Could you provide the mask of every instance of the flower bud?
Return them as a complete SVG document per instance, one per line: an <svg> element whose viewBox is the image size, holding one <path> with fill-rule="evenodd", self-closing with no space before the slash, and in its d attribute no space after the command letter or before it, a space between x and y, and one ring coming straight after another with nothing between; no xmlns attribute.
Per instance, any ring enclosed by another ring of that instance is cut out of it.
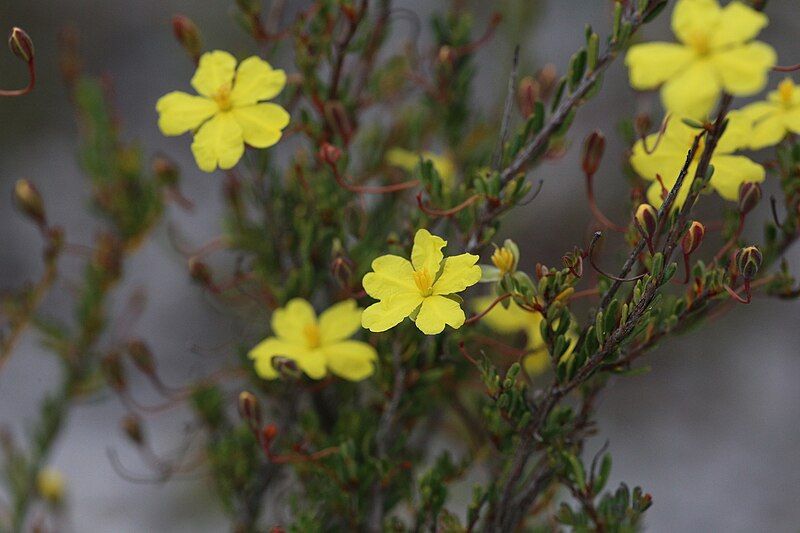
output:
<svg viewBox="0 0 800 533"><path fill-rule="evenodd" d="M11 32L9 38L8 43L11 50L15 55L27 63L31 63L34 59L34 47L32 41L26 32L20 28L14 27Z"/></svg>
<svg viewBox="0 0 800 533"><path fill-rule="evenodd" d="M542 100L548 100L552 93L556 85L558 78L557 68L552 63L548 63L537 73L537 79L540 89L540 96Z"/></svg>
<svg viewBox="0 0 800 533"><path fill-rule="evenodd" d="M102 359L100 365L102 373L110 387L116 391L121 391L125 390L127 385L121 360L118 353L111 353Z"/></svg>
<svg viewBox="0 0 800 533"><path fill-rule="evenodd" d="M445 45L440 48L438 54L438 60L440 64L448 65L452 65L454 63L456 56L455 52L451 46Z"/></svg>
<svg viewBox="0 0 800 533"><path fill-rule="evenodd" d="M188 260L189 273L192 279L201 285L209 287L213 286L213 280L209 269L207 265L199 259L193 257Z"/></svg>
<svg viewBox="0 0 800 533"><path fill-rule="evenodd" d="M757 247L752 246L740 249L736 254L735 259L739 273L748 281L753 279L756 275L762 263L763 258L762 254Z"/></svg>
<svg viewBox="0 0 800 533"><path fill-rule="evenodd" d="M180 173L178 166L172 160L167 157L162 155L158 155L153 159L152 168L155 177L160 184L167 187L174 187L178 184Z"/></svg>
<svg viewBox="0 0 800 533"><path fill-rule="evenodd" d="M658 214L656 209L651 205L647 203L641 203L638 208L635 215L635 224L645 239L649 240L654 237L658 226Z"/></svg>
<svg viewBox="0 0 800 533"><path fill-rule="evenodd" d="M334 164L338 161L341 156L341 151L338 147L326 142L321 145L319 152L319 157L325 162L329 164Z"/></svg>
<svg viewBox="0 0 800 533"><path fill-rule="evenodd" d="M652 122L649 114L645 113L637 114L634 120L634 131L636 132L637 136L642 138L646 136L650 130L652 126Z"/></svg>
<svg viewBox="0 0 800 533"><path fill-rule="evenodd" d="M271 441L276 437L278 433L278 429L276 425L271 423L264 426L262 430L262 436L264 443L268 446Z"/></svg>
<svg viewBox="0 0 800 533"><path fill-rule="evenodd" d="M261 427L261 411L260 404L257 397L249 391L242 391L239 396L238 401L238 407L241 418L247 422L251 427L256 428Z"/></svg>
<svg viewBox="0 0 800 533"><path fill-rule="evenodd" d="M175 15L172 20L172 25L175 38L191 57L196 60L200 57L202 46L202 41L199 29L189 18L183 15Z"/></svg>
<svg viewBox="0 0 800 533"><path fill-rule="evenodd" d="M122 271L122 244L116 236L107 232L103 232L97 239L95 250L92 259L93 265L109 279L114 280L118 279Z"/></svg>
<svg viewBox="0 0 800 533"><path fill-rule="evenodd" d="M14 190L14 195L15 201L18 207L23 213L40 226L46 226L46 220L43 201L38 189L27 179L21 179L16 182Z"/></svg>
<svg viewBox="0 0 800 533"><path fill-rule="evenodd" d="M761 187L758 183L750 182L743 182L739 189L738 208L741 215L746 215L759 203L762 197L762 191Z"/></svg>
<svg viewBox="0 0 800 533"><path fill-rule="evenodd" d="M133 340L128 343L127 351L133 363L139 371L146 375L155 375L155 362L151 351L145 342L140 340Z"/></svg>
<svg viewBox="0 0 800 533"><path fill-rule="evenodd" d="M681 240L682 253L687 256L693 253L700 245L704 237L705 229L704 225L697 221L693 221L686 233Z"/></svg>
<svg viewBox="0 0 800 533"><path fill-rule="evenodd" d="M144 441L143 432L139 418L134 415L128 415L123 418L121 422L121 427L127 437L136 445L142 445Z"/></svg>
<svg viewBox="0 0 800 533"><path fill-rule="evenodd" d="M582 159L582 168L584 173L588 176L593 176L598 169L604 153L605 145L605 139L601 132L596 130L587 137L584 143L584 147Z"/></svg>
<svg viewBox="0 0 800 533"><path fill-rule="evenodd" d="M507 239L502 247L497 248L491 257L491 261L500 272L501 277L506 274L515 272L516 270L519 258L519 250L516 244L512 240Z"/></svg>
<svg viewBox="0 0 800 533"><path fill-rule="evenodd" d="M63 501L65 492L65 480L63 475L60 471L50 468L43 468L36 474L36 489L42 499L52 504L57 505Z"/></svg>
<svg viewBox="0 0 800 533"><path fill-rule="evenodd" d="M525 76L520 82L517 95L519 108L522 114L527 120L533 113L536 103L539 99L540 93L540 87L538 82L531 76Z"/></svg>

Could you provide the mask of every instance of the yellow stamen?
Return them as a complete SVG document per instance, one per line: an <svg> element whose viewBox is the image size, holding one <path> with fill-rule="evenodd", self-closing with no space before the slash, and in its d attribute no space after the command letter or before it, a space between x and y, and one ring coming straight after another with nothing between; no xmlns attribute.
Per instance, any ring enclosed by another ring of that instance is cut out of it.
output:
<svg viewBox="0 0 800 533"><path fill-rule="evenodd" d="M428 296L432 294L433 277L430 274L426 268L422 269L414 272L413 276L416 285L420 292L424 296Z"/></svg>
<svg viewBox="0 0 800 533"><path fill-rule="evenodd" d="M218 106L221 111L229 111L232 107L232 103L230 99L231 92L232 88L230 83L226 83L220 87L214 96L214 99Z"/></svg>
<svg viewBox="0 0 800 533"><path fill-rule="evenodd" d="M303 334L305 337L309 348L317 348L320 346L321 338L320 327L316 324L307 324L303 330Z"/></svg>
<svg viewBox="0 0 800 533"><path fill-rule="evenodd" d="M780 83L778 87L778 92L780 101L784 106L788 107L792 105L794 93L795 85L791 79L787 78Z"/></svg>
<svg viewBox="0 0 800 533"><path fill-rule="evenodd" d="M515 259L512 251L504 247L496 249L491 257L492 264L500 270L501 275L504 275L513 271Z"/></svg>
<svg viewBox="0 0 800 533"><path fill-rule="evenodd" d="M698 31L691 35L688 40L690 45L698 55L703 56L708 55L711 51L711 46L709 37L706 33Z"/></svg>

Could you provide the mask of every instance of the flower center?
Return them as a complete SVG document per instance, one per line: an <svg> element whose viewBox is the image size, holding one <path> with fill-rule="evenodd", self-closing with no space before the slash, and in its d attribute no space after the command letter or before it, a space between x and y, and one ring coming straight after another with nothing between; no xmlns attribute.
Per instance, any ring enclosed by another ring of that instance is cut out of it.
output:
<svg viewBox="0 0 800 533"><path fill-rule="evenodd" d="M430 274L426 268L424 268L413 273L415 283L420 292L424 296L428 296L432 294L433 277Z"/></svg>
<svg viewBox="0 0 800 533"><path fill-rule="evenodd" d="M317 324L307 324L303 329L303 334L306 339L307 344L309 348L319 348L321 340L321 336L320 329Z"/></svg>
<svg viewBox="0 0 800 533"><path fill-rule="evenodd" d="M794 82L790 79L786 78L780 83L778 87L778 93L780 101L785 107L789 107L793 104L793 99L795 86Z"/></svg>
<svg viewBox="0 0 800 533"><path fill-rule="evenodd" d="M491 257L492 262L500 271L502 275L512 272L514 268L514 256L510 249L503 247L496 249Z"/></svg>
<svg viewBox="0 0 800 533"><path fill-rule="evenodd" d="M705 56L709 54L711 50L711 46L710 41L708 34L701 32L694 32L688 40L690 45L699 56Z"/></svg>
<svg viewBox="0 0 800 533"><path fill-rule="evenodd" d="M220 111L229 111L232 107L231 98L230 100L231 92L232 88L230 83L225 83L227 84L222 85L215 94L213 98L219 107Z"/></svg>

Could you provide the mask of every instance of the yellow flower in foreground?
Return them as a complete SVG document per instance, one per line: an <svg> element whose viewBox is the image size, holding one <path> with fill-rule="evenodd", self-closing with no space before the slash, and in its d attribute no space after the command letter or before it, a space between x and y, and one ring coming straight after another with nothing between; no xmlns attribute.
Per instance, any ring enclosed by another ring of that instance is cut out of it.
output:
<svg viewBox="0 0 800 533"><path fill-rule="evenodd" d="M59 503L63 500L65 491L65 482L63 474L58 470L50 468L43 468L37 473L36 484L37 490L42 499L46 500L52 503Z"/></svg>
<svg viewBox="0 0 800 533"><path fill-rule="evenodd" d="M467 253L445 258L441 250L447 243L443 238L430 234L425 228L416 232L410 260L394 255L383 255L372 262L373 272L367 273L362 281L366 293L380 301L365 309L361 319L363 327L374 332L385 331L395 326L408 317L415 321L417 327L424 333L430 335L442 332L446 324L457 329L465 323L465 315L455 294L477 283L481 277L481 269L476 264L479 256Z"/></svg>
<svg viewBox="0 0 800 533"><path fill-rule="evenodd" d="M192 130L195 134L191 148L200 169L212 173L216 168L229 169L236 165L244 153L244 143L257 148L266 148L277 143L289 121L289 114L278 104L261 102L271 99L280 93L286 82L286 76L283 70L275 70L265 61L255 56L250 57L241 62L237 68L237 61L232 55L224 51L213 51L202 55L191 83L200 96L195 96L179 91L170 92L158 100L156 107L159 114L159 128L165 136L177 136Z"/></svg>
<svg viewBox="0 0 800 533"><path fill-rule="evenodd" d="M680 119L672 117L662 138L658 143L658 134L649 135L644 143L640 140L634 146L630 162L634 169L641 177L654 182L647 191L648 201L657 208L663 203L662 187L655 176L660 175L664 186L668 191L674 185L683 166L694 138L700 132L683 123ZM734 111L729 114L729 123L718 144L711 161L715 171L709 183L725 200L737 201L740 184L746 182L762 182L765 178L765 169L745 156L732 155L732 153L748 144L751 132L748 119L740 112ZM676 199L676 206L682 205L688 195L693 177L703 150L703 140ZM645 144L653 151L649 155L645 149Z"/></svg>
<svg viewBox="0 0 800 533"><path fill-rule="evenodd" d="M512 301L507 309L501 305L497 305L483 317L482 321L492 329L501 334L513 334L521 331L525 333L527 338L526 349L531 353L524 358L523 363L525 369L530 376L540 375L550 368L550 355L546 344L542 336L540 326L543 316L537 312L529 312ZM579 338L574 331L567 331L566 336L570 343L562 359L571 356ZM491 297L483 297L475 300L474 305L476 311L481 312L488 308L495 299Z"/></svg>
<svg viewBox="0 0 800 533"><path fill-rule="evenodd" d="M449 187L455 181L456 170L452 160L448 156L439 155L429 151L425 151L418 153L401 148L396 147L387 151L386 156L386 161L389 165L401 168L409 172L413 171L421 159L431 161L434 168L440 176L445 186Z"/></svg>
<svg viewBox="0 0 800 533"><path fill-rule="evenodd" d="M335 304L318 317L310 303L300 298L294 298L285 307L277 310L272 315L271 325L274 336L266 339L250 350L249 357L255 360L256 374L265 379L274 379L279 376L273 365L273 357L281 357L293 360L305 374L314 379L321 379L329 372L351 381L360 381L373 374L377 354L374 348L367 343L348 339L359 329L362 311L352 299Z"/></svg>
<svg viewBox="0 0 800 533"><path fill-rule="evenodd" d="M750 138L749 146L754 149L758 149L777 144L789 133L800 133L800 89L791 79L787 78L780 83L777 90L770 92L766 101L757 102L744 107L741 111L747 118L752 120L752 134Z"/></svg>
<svg viewBox="0 0 800 533"><path fill-rule="evenodd" d="M629 69L631 87L642 90L653 89L663 84L661 95L664 106L669 112L692 118L705 118L711 111L722 90L737 96L753 95L765 87L769 70L776 64L776 54L772 46L753 40L769 20L766 16L738 1L732 1L722 9L716 0L679 0L672 15L672 28L680 43L653 42L632 46L625 61Z"/></svg>

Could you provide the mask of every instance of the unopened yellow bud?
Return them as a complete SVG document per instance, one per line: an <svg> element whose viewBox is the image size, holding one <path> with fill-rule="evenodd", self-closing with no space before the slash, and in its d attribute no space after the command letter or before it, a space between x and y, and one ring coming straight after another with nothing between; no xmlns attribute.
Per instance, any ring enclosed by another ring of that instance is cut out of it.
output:
<svg viewBox="0 0 800 533"><path fill-rule="evenodd" d="M37 491L42 498L50 503L57 504L63 501L65 490L65 483L64 476L57 470L50 468L43 468L38 473L36 481Z"/></svg>

